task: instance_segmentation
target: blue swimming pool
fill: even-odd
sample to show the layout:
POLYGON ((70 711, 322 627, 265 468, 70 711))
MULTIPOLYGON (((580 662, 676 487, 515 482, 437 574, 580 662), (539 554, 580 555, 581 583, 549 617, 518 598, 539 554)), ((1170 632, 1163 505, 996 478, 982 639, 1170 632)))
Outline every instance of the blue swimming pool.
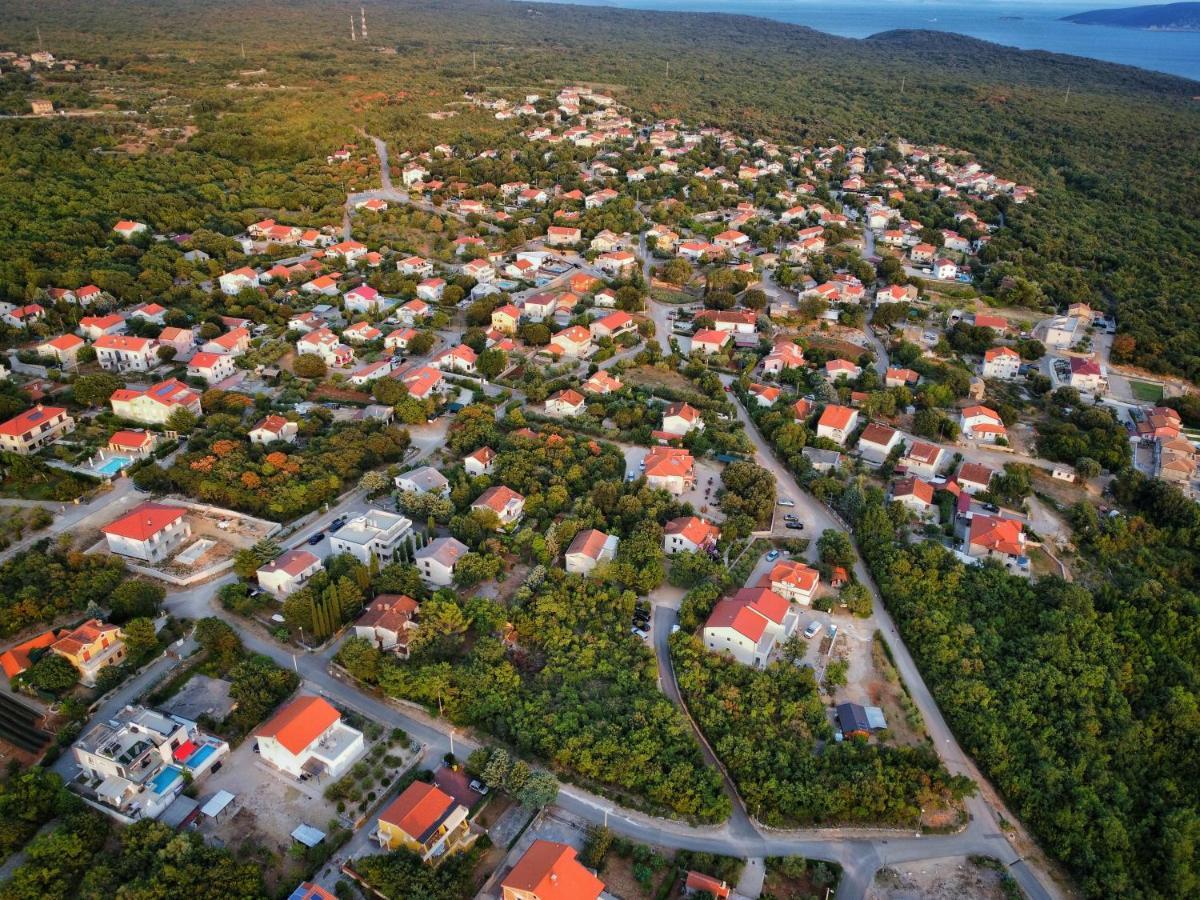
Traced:
POLYGON ((155 776, 151 783, 152 790, 157 794, 162 795, 168 792, 172 787, 176 781, 182 778, 182 770, 174 766, 170 766, 165 768, 155 776))
POLYGON ((108 459, 100 466, 96 468, 96 471, 104 475, 110 476, 114 475, 130 464, 131 460, 129 457, 121 456, 113 456, 108 459))
POLYGON ((213 755, 216 751, 214 747, 210 745, 204 745, 198 749, 184 761, 184 765, 191 769, 197 769, 201 767, 207 759, 213 755))

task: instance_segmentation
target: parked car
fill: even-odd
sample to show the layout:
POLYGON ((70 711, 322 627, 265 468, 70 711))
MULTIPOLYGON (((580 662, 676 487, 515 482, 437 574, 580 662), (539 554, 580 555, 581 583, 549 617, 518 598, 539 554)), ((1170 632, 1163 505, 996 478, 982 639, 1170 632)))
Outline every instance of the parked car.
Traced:
POLYGON ((346 518, 339 516, 332 521, 329 526, 329 532, 334 533, 344 526, 346 523, 346 518))
POLYGON ((804 526, 802 523, 794 521, 785 522, 785 528, 792 530, 803 530, 804 526))
POLYGON ((307 543, 310 545, 315 545, 320 543, 324 538, 324 532, 319 531, 307 538, 307 543))
POLYGON ((795 501, 787 497, 783 497, 777 500, 777 505, 785 507, 795 507, 795 501))
POLYGON ((767 561, 772 562, 776 560, 780 555, 778 549, 773 549, 767 553, 765 557, 767 561))
POLYGON ((804 637, 810 639, 820 632, 822 625, 819 621, 812 621, 804 631, 804 637))
POLYGON ((469 785, 472 790, 482 795, 486 795, 490 788, 484 783, 477 779, 473 779, 469 785))

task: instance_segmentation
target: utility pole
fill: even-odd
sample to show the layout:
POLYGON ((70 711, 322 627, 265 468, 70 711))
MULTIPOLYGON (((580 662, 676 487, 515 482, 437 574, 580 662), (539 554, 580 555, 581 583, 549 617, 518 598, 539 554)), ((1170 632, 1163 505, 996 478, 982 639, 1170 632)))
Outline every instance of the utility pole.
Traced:
POLYGON ((1072 87, 1068 86, 1064 99, 1064 103, 1068 102, 1070 96, 1071 88, 1072 87))
POLYGON ((363 41, 367 41, 367 30, 365 22, 365 7, 360 7, 360 34, 363 41))
POLYGON ((350 34, 352 42, 356 41, 355 22, 353 15, 351 14, 349 18, 350 26, 350 34))
POLYGON ((666 79, 669 80, 670 76, 670 64, 668 59, 666 66, 666 79))
POLYGON ((246 55, 244 46, 244 42, 240 44, 241 57, 244 62, 246 58, 246 55))
POLYGON ((906 76, 902 76, 902 81, 900 89, 900 94, 903 95, 904 93, 906 80, 906 76))
POLYGON ((477 69, 477 52, 473 50, 472 53, 472 67, 474 73, 477 69))
POLYGON ((40 25, 37 28, 37 37, 39 51, 43 49, 42 36, 40 30, 40 25))

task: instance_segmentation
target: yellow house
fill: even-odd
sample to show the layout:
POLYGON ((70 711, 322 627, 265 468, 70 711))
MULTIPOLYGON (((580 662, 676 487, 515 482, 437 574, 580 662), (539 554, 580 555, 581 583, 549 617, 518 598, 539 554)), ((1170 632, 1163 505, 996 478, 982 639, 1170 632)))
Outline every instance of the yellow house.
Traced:
POLYGON ((491 317, 492 327, 501 332, 508 334, 515 334, 520 320, 520 310, 512 304, 507 304, 493 310, 491 317))
POLYGON ((397 797, 379 816, 376 836, 381 847, 392 850, 404 847, 419 853, 425 863, 434 861, 471 844, 467 809, 434 785, 416 781, 397 797))
POLYGON ((121 663, 126 655, 123 634, 118 626, 103 623, 96 619, 91 619, 70 632, 62 632, 57 641, 50 646, 51 651, 67 659, 79 671, 81 683, 90 686, 95 685, 98 673, 104 668, 121 663))

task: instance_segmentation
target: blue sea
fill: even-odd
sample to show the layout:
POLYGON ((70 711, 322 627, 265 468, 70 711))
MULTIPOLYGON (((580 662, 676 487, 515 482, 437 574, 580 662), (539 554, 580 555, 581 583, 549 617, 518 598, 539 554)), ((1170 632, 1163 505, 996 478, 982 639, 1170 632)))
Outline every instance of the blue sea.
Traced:
POLYGON ((1098 59, 1177 75, 1200 81, 1200 32, 1159 32, 1076 24, 1058 20, 1065 15, 1102 7, 1136 5, 1137 0, 1065 2, 1054 0, 980 0, 971 3, 960 0, 768 0, 554 0, 561 2, 683 12, 715 12, 757 16, 806 26, 835 35, 858 38, 894 29, 921 29, 954 32, 1021 49, 1037 49, 1098 59))

